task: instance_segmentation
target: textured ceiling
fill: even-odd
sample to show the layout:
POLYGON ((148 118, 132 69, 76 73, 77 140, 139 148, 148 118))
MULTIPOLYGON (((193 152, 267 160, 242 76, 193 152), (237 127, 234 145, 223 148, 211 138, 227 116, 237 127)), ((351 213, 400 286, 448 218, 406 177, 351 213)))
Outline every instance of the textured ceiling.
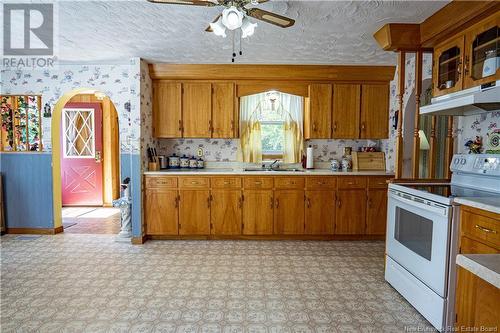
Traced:
MULTIPOLYGON (((140 57, 152 62, 201 63, 230 63, 232 50, 230 34, 225 39, 203 31, 220 11, 221 7, 210 8, 189 6, 153 4, 145 1, 59 1, 59 58, 64 61, 104 61, 140 57)), ((259 21, 254 36, 243 40, 243 56, 236 58, 238 63, 385 64, 395 64, 395 54, 382 51, 371 36, 382 24, 393 22, 419 23, 445 5, 448 1, 271 1, 258 7, 288 16, 296 20, 294 27, 284 29, 259 21)))

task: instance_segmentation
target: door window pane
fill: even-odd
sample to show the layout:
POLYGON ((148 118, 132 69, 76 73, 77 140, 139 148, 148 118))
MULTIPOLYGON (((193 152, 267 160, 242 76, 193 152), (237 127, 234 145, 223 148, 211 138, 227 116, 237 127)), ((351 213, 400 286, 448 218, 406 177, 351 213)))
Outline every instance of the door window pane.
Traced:
POLYGON ((403 245, 415 253, 428 260, 431 261, 433 225, 433 221, 397 206, 396 210, 395 239, 403 245))
POLYGON ((94 113, 92 109, 64 109, 64 149, 65 157, 94 157, 95 144, 94 137, 94 113))

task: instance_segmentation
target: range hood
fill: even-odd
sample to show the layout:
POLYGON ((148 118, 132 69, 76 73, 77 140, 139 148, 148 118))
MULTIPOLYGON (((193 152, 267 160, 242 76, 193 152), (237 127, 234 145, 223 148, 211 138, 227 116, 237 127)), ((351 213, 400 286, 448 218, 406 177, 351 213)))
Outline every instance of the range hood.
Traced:
POLYGON ((427 115, 451 115, 458 116, 478 114, 490 111, 500 110, 500 81, 496 81, 491 83, 442 96, 437 97, 432 99, 430 105, 422 106, 420 109, 420 114, 427 115))

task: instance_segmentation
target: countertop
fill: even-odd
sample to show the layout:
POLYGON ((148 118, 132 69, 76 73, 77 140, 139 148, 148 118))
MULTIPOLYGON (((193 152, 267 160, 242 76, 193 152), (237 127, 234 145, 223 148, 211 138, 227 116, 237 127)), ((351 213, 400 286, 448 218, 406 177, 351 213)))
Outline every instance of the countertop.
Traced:
POLYGON ((466 269, 475 275, 500 289, 500 254, 459 254, 457 257, 456 262, 458 265, 466 269))
POLYGON ((144 175, 173 175, 177 176, 182 175, 224 175, 247 176, 252 176, 256 175, 260 176, 264 175, 269 176, 281 176, 279 175, 288 176, 292 175, 295 176, 313 176, 317 175, 322 176, 326 175, 331 176, 385 176, 389 177, 394 175, 394 172, 380 171, 333 171, 329 169, 315 169, 299 171, 244 171, 243 169, 231 168, 207 168, 203 169, 169 169, 158 171, 148 171, 144 172, 144 175))
POLYGON ((500 214, 500 196, 493 196, 491 197, 464 197, 454 198, 454 202, 459 204, 468 206, 498 214, 500 214))

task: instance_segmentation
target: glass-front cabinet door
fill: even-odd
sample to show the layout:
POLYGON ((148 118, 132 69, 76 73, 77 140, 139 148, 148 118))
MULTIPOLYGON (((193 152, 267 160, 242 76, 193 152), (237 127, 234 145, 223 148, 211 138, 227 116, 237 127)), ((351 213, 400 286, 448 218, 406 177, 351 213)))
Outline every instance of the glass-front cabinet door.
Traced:
POLYGON ((491 17, 491 18, 479 23, 466 32, 466 37, 465 39, 466 47, 465 68, 464 66, 465 75, 464 88, 468 88, 495 81, 500 79, 500 12, 491 17))
POLYGON ((434 91, 433 95, 438 96, 443 95, 461 90, 463 87, 463 75, 464 41, 464 36, 460 36, 449 41, 435 48, 434 53, 433 81, 434 91))

